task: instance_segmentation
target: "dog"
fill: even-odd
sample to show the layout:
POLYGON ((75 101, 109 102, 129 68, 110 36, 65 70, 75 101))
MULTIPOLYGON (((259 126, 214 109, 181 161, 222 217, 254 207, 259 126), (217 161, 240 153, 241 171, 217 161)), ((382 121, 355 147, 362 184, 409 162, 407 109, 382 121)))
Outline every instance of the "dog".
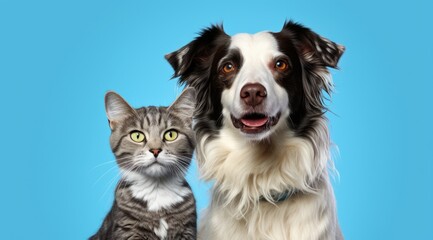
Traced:
POLYGON ((198 37, 180 49, 165 56, 175 72, 173 77, 180 77, 178 83, 193 87, 197 90, 197 106, 195 111, 194 126, 198 143, 196 155, 202 179, 214 181, 210 206, 201 220, 198 239, 215 240, 229 239, 234 240, 283 240, 343 239, 337 217, 334 193, 329 180, 329 172, 334 168, 330 156, 330 140, 325 113, 327 109, 324 101, 332 92, 333 86, 328 67, 335 68, 345 48, 317 34, 308 28, 296 22, 286 21, 280 32, 261 32, 254 34, 243 33, 231 36, 225 33, 222 25, 213 25, 202 30, 198 37))

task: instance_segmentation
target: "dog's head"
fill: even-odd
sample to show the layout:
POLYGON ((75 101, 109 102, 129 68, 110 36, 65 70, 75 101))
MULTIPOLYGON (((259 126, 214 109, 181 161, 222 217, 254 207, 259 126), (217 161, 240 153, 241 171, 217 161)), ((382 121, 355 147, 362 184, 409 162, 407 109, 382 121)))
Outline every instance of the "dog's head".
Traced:
POLYGON ((225 33, 222 26, 212 26, 203 30, 195 40, 176 51, 165 56, 175 71, 174 77, 180 77, 180 82, 196 88, 198 101, 196 113, 198 131, 203 130, 211 131, 226 127, 233 127, 242 135, 252 140, 261 140, 267 138, 280 126, 287 125, 296 132, 301 134, 308 126, 311 119, 322 115, 325 109, 323 102, 323 91, 330 93, 332 86, 327 67, 336 68, 338 60, 344 51, 343 47, 320 36, 299 24, 290 21, 285 23, 283 29, 279 32, 262 32, 255 34, 238 34, 231 37, 225 33))

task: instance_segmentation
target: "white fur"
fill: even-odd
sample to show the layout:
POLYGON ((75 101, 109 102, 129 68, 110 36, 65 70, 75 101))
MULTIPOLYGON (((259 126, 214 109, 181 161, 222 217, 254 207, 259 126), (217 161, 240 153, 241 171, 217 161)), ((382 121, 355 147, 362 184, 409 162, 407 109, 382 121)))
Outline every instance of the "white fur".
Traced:
POLYGON ((133 197, 137 199, 146 201, 150 212, 168 208, 182 201, 185 196, 191 193, 190 189, 182 186, 182 179, 174 180, 166 181, 147 178, 137 173, 128 171, 128 172, 122 170, 123 176, 125 180, 132 183, 131 189, 133 197))
MULTIPOLYGON (((322 175, 327 179, 326 163, 329 156, 327 149, 323 148, 319 154, 315 155, 311 143, 305 139, 296 137, 288 131, 280 131, 287 127, 281 124, 278 131, 281 134, 275 134, 268 141, 272 144, 248 141, 234 132, 232 128, 224 128, 217 139, 206 142, 202 140, 199 147, 203 155, 199 156, 200 168, 204 178, 215 180, 211 205, 202 219, 199 234, 199 239, 247 239, 292 240, 315 239, 329 231, 329 236, 335 236, 337 230, 333 228, 336 220, 332 190, 327 180, 313 189, 307 184, 322 175), (258 200, 262 196, 271 200, 270 192, 274 191, 281 192, 291 187, 301 190, 305 192, 276 205, 258 200)), ((326 239, 336 239, 328 236, 326 239)), ((326 132, 320 135, 327 136, 326 132)), ((322 131, 328 131, 325 127, 322 131)))
MULTIPOLYGON (((159 177, 164 175, 171 169, 166 165, 171 165, 175 164, 178 160, 176 156, 167 152, 168 151, 162 151, 159 155, 157 160, 154 155, 149 151, 152 148, 158 148, 159 145, 154 146, 152 142, 149 141, 146 146, 142 149, 137 149, 135 153, 134 152, 134 157, 133 161, 135 165, 140 165, 144 167, 144 173, 151 177, 159 177)), ((158 135, 160 130, 156 127, 150 127, 147 133, 145 130, 146 139, 149 139, 150 132, 154 131, 157 132, 152 135, 158 135)), ((178 138, 171 142, 166 144, 172 144, 176 141, 178 141, 183 138, 185 138, 185 135, 179 134, 178 138)), ((163 133, 161 133, 161 138, 163 138, 163 133)), ((131 142, 133 140, 127 139, 131 142)))
MULTIPOLYGON (((180 62, 184 61, 183 60, 183 56, 184 58, 185 54, 187 54, 189 50, 189 47, 185 47, 177 56, 177 60, 180 62)), ((184 70, 184 66, 182 66, 182 68, 178 71, 183 72, 184 70)))
POLYGON ((159 240, 165 240, 167 236, 168 228, 169 228, 168 223, 164 220, 166 219, 160 219, 160 224, 159 228, 157 228, 155 227, 154 231, 156 235, 161 239, 159 240))
POLYGON ((241 240, 311 240, 322 239, 329 240, 342 239, 337 223, 333 193, 329 180, 327 166, 332 164, 329 160, 329 136, 326 120, 319 117, 306 138, 296 136, 285 123, 290 111, 288 107, 288 93, 276 83, 269 68, 269 63, 280 55, 276 41, 271 34, 264 32, 254 35, 240 34, 233 36, 231 47, 240 49, 244 62, 230 89, 224 90, 222 96, 224 123, 217 136, 205 135, 198 139, 197 158, 202 176, 205 180, 214 180, 211 204, 201 220, 198 238, 204 240, 218 240, 222 239, 241 240), (250 137, 236 129, 230 121, 230 114, 239 118, 243 111, 240 96, 240 90, 246 83, 261 83, 266 89, 268 94, 265 104, 265 110, 269 116, 281 112, 281 119, 270 131, 250 137), (280 203, 272 203, 271 192, 282 192, 288 189, 297 190, 297 194, 280 203), (262 196, 269 201, 259 200, 262 196))
MULTIPOLYGON (((228 89, 223 91, 222 96, 222 103, 224 108, 223 114, 226 120, 230 120, 230 114, 237 118, 241 118, 244 113, 240 92, 243 86, 250 83, 258 83, 264 86, 267 92, 267 96, 265 104, 266 115, 275 116, 281 112, 283 119, 289 115, 288 102, 288 95, 284 88, 276 84, 272 73, 269 66, 277 57, 282 55, 278 48, 275 38, 268 32, 261 32, 253 35, 247 34, 238 34, 232 37, 230 49, 239 49, 243 57, 244 61, 242 67, 234 80, 233 85, 228 89)), ((244 134, 244 137, 252 137, 255 139, 264 139, 270 135, 273 131, 267 131, 256 135, 251 135, 244 134)))

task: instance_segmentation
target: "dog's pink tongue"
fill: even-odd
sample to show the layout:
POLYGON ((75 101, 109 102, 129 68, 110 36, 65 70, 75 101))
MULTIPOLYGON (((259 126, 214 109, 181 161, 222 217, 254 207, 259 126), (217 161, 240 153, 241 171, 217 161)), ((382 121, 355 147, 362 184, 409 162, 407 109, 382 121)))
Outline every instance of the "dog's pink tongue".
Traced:
POLYGON ((252 127, 260 127, 266 124, 268 120, 268 118, 266 117, 258 119, 241 119, 241 121, 245 126, 252 127))

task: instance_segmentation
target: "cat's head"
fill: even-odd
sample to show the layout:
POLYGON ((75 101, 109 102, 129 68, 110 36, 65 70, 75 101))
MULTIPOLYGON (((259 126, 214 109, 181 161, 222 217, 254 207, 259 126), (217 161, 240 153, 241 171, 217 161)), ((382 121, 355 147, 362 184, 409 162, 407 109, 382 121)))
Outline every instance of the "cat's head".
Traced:
POLYGON ((195 98, 196 94, 194 88, 186 88, 170 107, 155 107, 153 106, 134 109, 119 95, 114 92, 108 92, 105 96, 105 105, 111 131, 110 144, 119 166, 125 174, 131 173, 138 173, 148 177, 157 178, 166 178, 172 176, 183 176, 188 168, 196 144, 192 127, 192 119, 196 101, 195 98))

